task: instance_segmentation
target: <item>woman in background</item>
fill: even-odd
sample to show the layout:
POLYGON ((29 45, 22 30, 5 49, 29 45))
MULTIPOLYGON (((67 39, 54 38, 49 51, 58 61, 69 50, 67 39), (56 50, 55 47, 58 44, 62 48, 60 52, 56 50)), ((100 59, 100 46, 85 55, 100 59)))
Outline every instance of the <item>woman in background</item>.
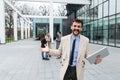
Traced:
MULTIPOLYGON (((41 43, 41 47, 44 48, 46 47, 44 46, 48 43, 47 42, 45 38, 45 35, 43 34, 41 34, 40 39, 41 43)), ((42 59, 45 60, 49 60, 48 56, 49 55, 44 52, 42 52, 42 59)))

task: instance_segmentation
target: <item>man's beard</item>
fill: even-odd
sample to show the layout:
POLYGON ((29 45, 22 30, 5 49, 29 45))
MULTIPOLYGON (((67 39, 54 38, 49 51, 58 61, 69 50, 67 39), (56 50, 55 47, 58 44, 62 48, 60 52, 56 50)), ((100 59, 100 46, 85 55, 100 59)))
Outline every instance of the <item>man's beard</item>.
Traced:
POLYGON ((79 35, 80 31, 81 30, 77 30, 75 29, 71 32, 76 36, 79 35), (77 34, 75 34, 76 32, 77 31, 77 34), (74 34, 74 32, 75 32, 75 33, 74 34))

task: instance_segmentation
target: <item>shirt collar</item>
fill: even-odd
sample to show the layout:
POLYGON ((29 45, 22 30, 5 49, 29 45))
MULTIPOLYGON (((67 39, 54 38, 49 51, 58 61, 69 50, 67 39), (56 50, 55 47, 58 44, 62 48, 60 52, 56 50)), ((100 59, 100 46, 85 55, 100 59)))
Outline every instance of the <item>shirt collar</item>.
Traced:
POLYGON ((72 33, 71 36, 71 37, 74 41, 74 39, 80 39, 80 34, 76 36, 75 37, 72 33))

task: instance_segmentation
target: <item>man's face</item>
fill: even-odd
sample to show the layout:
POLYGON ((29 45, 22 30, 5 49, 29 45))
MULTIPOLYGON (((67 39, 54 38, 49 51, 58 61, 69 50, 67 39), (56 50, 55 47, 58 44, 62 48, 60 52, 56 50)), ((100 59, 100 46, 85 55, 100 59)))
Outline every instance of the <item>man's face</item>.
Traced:
POLYGON ((72 26, 71 27, 72 32, 74 36, 77 36, 82 30, 82 24, 77 22, 73 22, 72 26))

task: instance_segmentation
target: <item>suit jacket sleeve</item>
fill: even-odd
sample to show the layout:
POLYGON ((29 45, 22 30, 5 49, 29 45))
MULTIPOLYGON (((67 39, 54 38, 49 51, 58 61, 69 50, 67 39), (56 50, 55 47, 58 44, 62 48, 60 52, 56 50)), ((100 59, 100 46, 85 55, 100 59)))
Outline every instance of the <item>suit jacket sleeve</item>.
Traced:
POLYGON ((61 37, 61 42, 58 49, 50 49, 49 53, 47 53, 54 56, 58 56, 62 55, 62 51, 63 41, 64 41, 61 37))
POLYGON ((88 55, 89 51, 89 39, 85 40, 87 41, 86 51, 85 56, 86 59, 87 57, 89 54, 88 55))

